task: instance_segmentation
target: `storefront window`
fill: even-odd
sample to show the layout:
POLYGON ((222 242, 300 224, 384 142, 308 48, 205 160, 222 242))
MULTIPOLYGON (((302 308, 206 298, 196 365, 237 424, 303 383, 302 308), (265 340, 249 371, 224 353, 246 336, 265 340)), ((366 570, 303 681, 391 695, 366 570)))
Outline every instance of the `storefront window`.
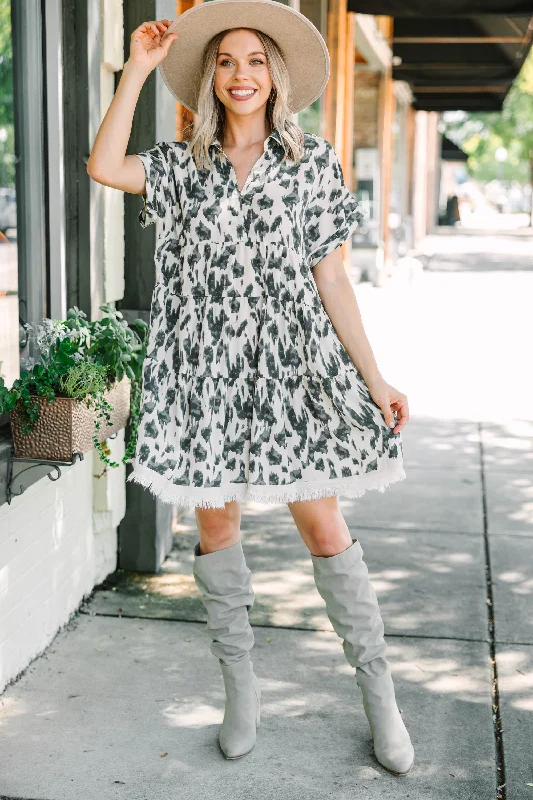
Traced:
POLYGON ((0 374, 9 385, 19 375, 19 309, 18 286, 17 208, 15 183, 16 171, 14 117, 13 66, 12 30, 11 21, 11 0, 0 0, 0 374))

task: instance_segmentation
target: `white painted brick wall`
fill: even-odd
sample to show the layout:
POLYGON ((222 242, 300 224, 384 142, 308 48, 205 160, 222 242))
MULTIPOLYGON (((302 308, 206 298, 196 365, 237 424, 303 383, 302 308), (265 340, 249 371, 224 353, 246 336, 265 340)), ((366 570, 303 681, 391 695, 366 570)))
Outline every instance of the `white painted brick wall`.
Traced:
MULTIPOLYGON (((113 469, 94 492, 95 475, 102 471, 95 452, 86 454, 84 461, 63 470, 61 478, 55 483, 43 478, 31 486, 19 497, 15 497, 10 505, 0 506, 0 692, 45 648, 78 607, 83 598, 116 567, 117 543, 117 526, 124 513, 125 497, 124 468, 113 469)), ((112 445, 114 459, 120 457, 124 449, 124 435, 122 431, 112 445)))
MULTIPOLYGON (((122 465, 118 468, 110 468, 103 477, 93 477, 93 529, 95 553, 95 572, 94 581, 97 585, 111 572, 116 568, 116 563, 118 544, 117 529, 126 512, 126 466, 122 465)), ((115 462, 120 463, 125 451, 125 442, 124 431, 120 431, 115 439, 109 440, 108 444, 111 451, 111 459, 115 462)), ((104 465, 95 452, 94 476, 101 476, 104 470, 104 465)))
MULTIPOLYGON (((103 466, 92 452, 85 455, 84 461, 63 470, 62 477, 55 483, 44 477, 7 505, 0 506, 0 692, 45 648, 78 607, 83 598, 116 567, 117 547, 117 527, 125 512, 125 468, 110 470, 105 478, 95 480, 94 475, 102 472, 103 466)), ((104 290, 100 296, 108 302, 122 298, 124 281, 123 246, 123 194, 106 186, 103 204, 95 214, 104 231, 104 258, 98 272, 91 276, 95 285, 103 284, 104 290)), ((114 73, 123 67, 123 23, 122 0, 100 0, 102 38, 100 99, 102 120, 113 97, 114 73)), ((124 452, 124 432, 110 443, 114 460, 119 460, 124 452)))

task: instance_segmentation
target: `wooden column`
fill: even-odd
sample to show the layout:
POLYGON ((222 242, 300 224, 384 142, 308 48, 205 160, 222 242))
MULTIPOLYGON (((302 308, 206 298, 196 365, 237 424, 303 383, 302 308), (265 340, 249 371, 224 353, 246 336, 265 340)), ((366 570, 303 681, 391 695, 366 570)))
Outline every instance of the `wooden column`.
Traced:
MULTIPOLYGON (((353 167, 354 147, 354 95, 355 73, 355 36, 356 14, 349 11, 346 16, 344 59, 344 91, 343 104, 344 108, 342 129, 338 138, 342 141, 342 148, 339 154, 343 171, 344 181, 351 192, 354 188, 354 171, 353 167)), ((351 259, 352 247, 351 236, 341 245, 341 252, 346 269, 351 275, 351 259)))
MULTIPOLYGON (((392 64, 383 73, 381 81, 379 104, 379 124, 381 175, 381 207, 380 212, 384 262, 386 266, 390 256, 390 232, 388 224, 388 218, 390 207, 390 196, 392 180, 393 136, 392 128, 394 119, 395 103, 392 74, 392 64)), ((377 20, 379 28, 388 41, 392 42, 393 28, 393 18, 378 16, 377 20)))
MULTIPOLYGON (((183 132, 194 120, 195 115, 184 106, 180 102, 176 101, 176 141, 183 141, 183 132)), ((188 10, 190 8, 203 2, 203 0, 176 0, 176 17, 188 10)))
POLYGON ((341 158, 343 145, 341 133, 343 125, 345 73, 346 28, 347 6, 347 0, 330 0, 328 11, 327 36, 327 44, 330 56, 330 76, 325 90, 326 112, 326 133, 325 137, 334 147, 337 153, 341 158))
MULTIPOLYGON (((330 55, 330 75, 325 94, 325 137, 334 147, 341 164, 346 184, 351 191, 353 176, 353 115, 355 43, 355 14, 347 11, 347 0, 330 0, 328 11, 327 36, 327 44, 330 55)), ((341 253, 347 269, 350 265, 351 241, 347 240, 342 246, 341 253)))
POLYGON ((356 14, 351 12, 347 14, 346 37, 345 80, 345 94, 344 98, 345 114, 345 119, 343 132, 342 165, 345 181, 351 192, 354 188, 353 164, 354 142, 354 98, 355 76, 355 60, 356 56, 355 43, 356 14))
POLYGON ((415 111, 413 107, 409 105, 407 121, 407 129, 406 133, 407 139, 407 171, 408 193, 408 206, 407 213, 412 216, 414 209, 414 166, 415 144, 415 111))

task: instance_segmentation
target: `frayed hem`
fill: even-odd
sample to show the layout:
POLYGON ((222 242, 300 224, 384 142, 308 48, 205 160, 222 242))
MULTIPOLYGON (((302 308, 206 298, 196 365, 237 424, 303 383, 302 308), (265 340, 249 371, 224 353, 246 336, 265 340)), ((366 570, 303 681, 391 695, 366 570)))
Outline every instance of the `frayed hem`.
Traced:
POLYGON ((272 485, 260 486, 248 484, 236 484, 207 488, 176 485, 157 473, 143 466, 135 466, 128 480, 143 486, 164 503, 181 507, 196 508, 223 508, 226 502, 255 502, 271 504, 284 504, 294 502, 319 499, 332 496, 344 496, 351 499, 359 498, 370 490, 377 490, 382 493, 393 483, 405 480, 406 476, 402 463, 395 459, 393 463, 384 468, 353 477, 313 482, 298 481, 287 485, 272 485))

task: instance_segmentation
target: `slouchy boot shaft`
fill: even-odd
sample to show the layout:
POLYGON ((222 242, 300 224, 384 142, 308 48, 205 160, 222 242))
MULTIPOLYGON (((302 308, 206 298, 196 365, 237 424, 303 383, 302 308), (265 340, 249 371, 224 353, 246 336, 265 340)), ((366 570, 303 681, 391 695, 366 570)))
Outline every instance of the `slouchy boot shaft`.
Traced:
POLYGON ((222 752, 227 759, 237 759, 249 753, 256 743, 256 730, 260 723, 261 690, 259 682, 254 673, 250 653, 254 643, 254 635, 248 619, 248 611, 253 607, 254 597, 251 581, 251 572, 246 565, 241 541, 233 546, 204 555, 200 555, 200 545, 196 545, 194 552, 194 578, 202 594, 204 605, 207 611, 207 630, 211 638, 211 651, 220 661, 226 696, 224 716, 218 739, 222 752))
POLYGON ((196 545, 194 551, 195 556, 193 572, 195 582, 202 594, 202 600, 207 612, 207 631, 211 638, 210 651, 224 664, 233 664, 239 661, 251 650, 255 643, 253 631, 248 621, 248 612, 253 606, 255 597, 251 581, 251 573, 246 564, 241 541, 230 547, 200 556, 200 543, 196 545))

